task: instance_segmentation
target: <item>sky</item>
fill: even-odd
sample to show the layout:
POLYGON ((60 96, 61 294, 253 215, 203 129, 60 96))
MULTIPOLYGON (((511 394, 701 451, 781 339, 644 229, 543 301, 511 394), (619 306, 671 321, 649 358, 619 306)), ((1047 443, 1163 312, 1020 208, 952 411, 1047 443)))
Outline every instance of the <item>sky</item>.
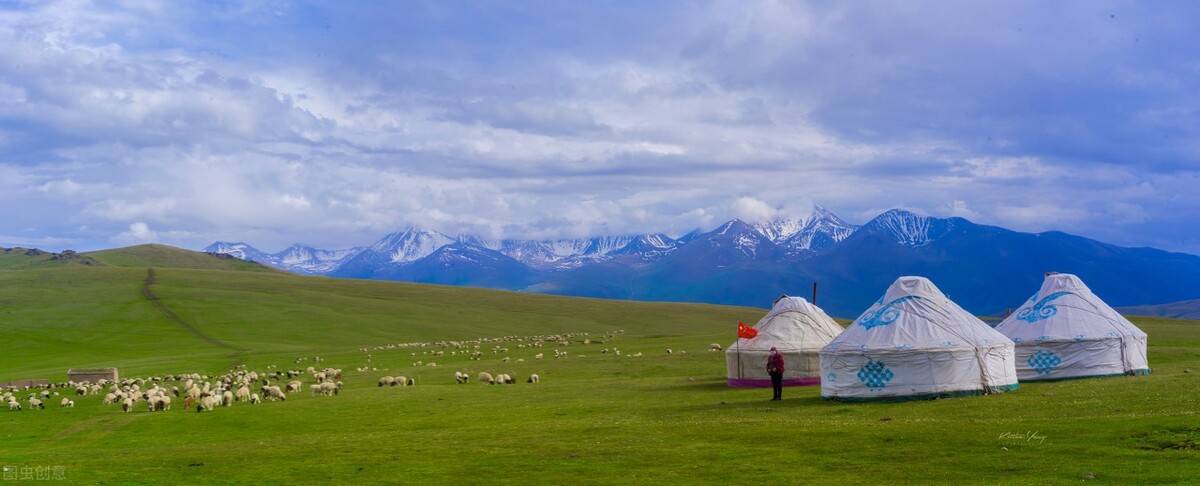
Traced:
POLYGON ((297 242, 328 248, 362 245, 411 224, 446 232, 498 237, 543 238, 707 229, 733 217, 754 220, 804 215, 817 203, 858 224, 894 206, 933 216, 955 216, 1021 231, 1061 230, 1117 244, 1200 253, 1200 3, 1079 1, 633 2, 160 2, 0 1, 0 245, 84 250, 153 242, 199 248, 215 240, 244 241, 269 251, 297 242))

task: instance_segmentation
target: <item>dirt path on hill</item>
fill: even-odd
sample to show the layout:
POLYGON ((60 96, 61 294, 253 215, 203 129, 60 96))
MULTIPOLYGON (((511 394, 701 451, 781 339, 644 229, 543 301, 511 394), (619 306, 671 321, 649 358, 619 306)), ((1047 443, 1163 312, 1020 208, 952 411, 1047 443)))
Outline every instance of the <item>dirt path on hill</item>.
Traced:
POLYGON ((157 309, 169 320, 177 324, 198 338, 215 346, 233 351, 230 357, 234 359, 234 365, 239 364, 242 356, 246 350, 228 343, 205 333, 194 325, 186 321, 164 304, 153 291, 151 287, 157 283, 156 274, 154 268, 149 268, 141 290, 143 295, 149 303, 157 309))

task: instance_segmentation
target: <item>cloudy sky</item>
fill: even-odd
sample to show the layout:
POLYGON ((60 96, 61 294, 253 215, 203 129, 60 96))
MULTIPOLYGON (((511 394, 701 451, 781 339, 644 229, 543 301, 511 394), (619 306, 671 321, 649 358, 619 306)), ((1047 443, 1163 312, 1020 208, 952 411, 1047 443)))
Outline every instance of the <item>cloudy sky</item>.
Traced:
POLYGON ((1200 2, 742 2, 353 2, 237 2, 200 6, 195 2, 0 2, 0 245, 90 249, 154 241, 199 248, 214 240, 243 240, 271 251, 296 241, 327 247, 366 244, 407 224, 491 236, 548 237, 656 231, 679 233, 735 217, 758 219, 784 214, 805 215, 815 202, 859 223, 892 206, 1028 231, 1058 229, 1115 243, 1200 252, 1200 2))

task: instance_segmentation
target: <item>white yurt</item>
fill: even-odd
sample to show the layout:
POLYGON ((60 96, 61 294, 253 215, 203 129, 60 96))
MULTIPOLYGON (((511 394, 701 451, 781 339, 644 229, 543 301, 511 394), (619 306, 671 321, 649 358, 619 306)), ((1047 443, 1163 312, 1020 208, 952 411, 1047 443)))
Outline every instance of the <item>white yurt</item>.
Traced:
POLYGON ((886 399, 912 399, 1009 391, 1018 387, 1013 342, 947 298, 929 279, 921 277, 901 277, 892 284, 883 296, 820 352, 822 398, 855 401, 886 399))
POLYGON ((726 349, 727 383, 735 387, 771 387, 771 380, 765 369, 769 349, 774 346, 783 355, 785 363, 784 386, 814 385, 820 383, 819 351, 842 331, 841 327, 821 309, 802 298, 783 296, 776 301, 770 311, 754 326, 758 333, 756 337, 749 339, 740 338, 726 349))
POLYGON ((1016 369, 1020 380, 1049 380, 1099 376, 1148 374, 1147 335, 1100 299, 1076 275, 1051 273, 1046 276, 1040 289, 1016 311, 999 324, 995 329, 1012 339, 1016 346, 1016 369))

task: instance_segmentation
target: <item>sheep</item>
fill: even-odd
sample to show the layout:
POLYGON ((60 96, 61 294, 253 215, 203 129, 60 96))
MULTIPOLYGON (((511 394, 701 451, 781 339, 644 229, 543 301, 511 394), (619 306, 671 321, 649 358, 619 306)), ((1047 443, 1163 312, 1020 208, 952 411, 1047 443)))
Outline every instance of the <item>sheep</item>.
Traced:
POLYGON ((286 401, 286 394, 277 386, 270 385, 262 387, 261 391, 265 396, 269 400, 273 400, 286 401))
POLYGON ((166 395, 161 396, 155 396, 147 401, 147 407, 150 412, 170 410, 170 397, 166 395))
POLYGON ((540 383, 540 376, 537 374, 531 374, 527 380, 527 383, 534 384, 540 383))
POLYGON ((102 401, 103 405, 110 405, 116 402, 118 398, 116 394, 112 393, 107 393, 104 397, 102 401))
POLYGON ((341 382, 336 383, 327 381, 319 384, 317 390, 320 394, 326 396, 330 396, 335 395, 339 393, 341 388, 341 382))
POLYGON ((22 408, 19 402, 15 400, 12 400, 8 402, 9 410, 12 411, 20 411, 22 408))
POLYGON ((122 408, 123 412, 129 412, 133 409, 134 402, 132 398, 125 398, 122 402, 122 408))
POLYGON ((302 390, 302 382, 297 380, 293 380, 288 382, 286 386, 286 392, 290 393, 295 392, 302 390))
POLYGON ((411 386, 416 382, 411 378, 403 376, 396 376, 395 379, 395 385, 404 387, 405 386, 411 386))
POLYGON ((671 355, 669 354, 673 354, 673 350, 671 348, 667 348, 666 350, 666 354, 671 355))
POLYGON ((235 399, 238 401, 245 401, 250 397, 251 393, 249 387, 245 385, 239 387, 235 395, 235 399))
POLYGON ((396 382, 395 378, 391 376, 385 376, 378 379, 378 387, 391 386, 395 386, 396 382))
POLYGON ((534 358, 539 360, 542 359, 543 359, 544 355, 543 353, 537 353, 534 358))
MULTIPOLYGON (((196 407, 197 412, 209 411, 213 410, 220 405, 219 399, 215 396, 206 396, 200 400, 196 407)), ((278 387, 273 387, 277 390, 278 390, 278 387)))
POLYGON ((45 409, 44 404, 42 400, 32 397, 30 397, 28 401, 30 409, 45 409))
POLYGON ((487 384, 494 384, 495 380, 491 374, 487 372, 480 372, 477 377, 479 382, 487 384))
POLYGON ((223 392, 221 397, 224 406, 231 406, 234 401, 234 396, 232 392, 227 390, 223 392))
POLYGON ((513 384, 514 382, 513 378, 507 374, 498 374, 495 380, 497 384, 513 384))
POLYGON ((463 372, 455 371, 454 377, 457 384, 465 384, 469 382, 469 375, 463 372))
POLYGON ((720 344, 716 343, 711 343, 709 349, 709 350, 713 352, 717 352, 722 351, 722 347, 720 344))
POLYGON ((257 404, 261 403, 261 398, 258 393, 253 393, 250 395, 249 402, 252 404, 257 404))
POLYGON ((74 407, 74 402, 68 398, 64 397, 60 402, 60 407, 67 407, 69 408, 74 407))

